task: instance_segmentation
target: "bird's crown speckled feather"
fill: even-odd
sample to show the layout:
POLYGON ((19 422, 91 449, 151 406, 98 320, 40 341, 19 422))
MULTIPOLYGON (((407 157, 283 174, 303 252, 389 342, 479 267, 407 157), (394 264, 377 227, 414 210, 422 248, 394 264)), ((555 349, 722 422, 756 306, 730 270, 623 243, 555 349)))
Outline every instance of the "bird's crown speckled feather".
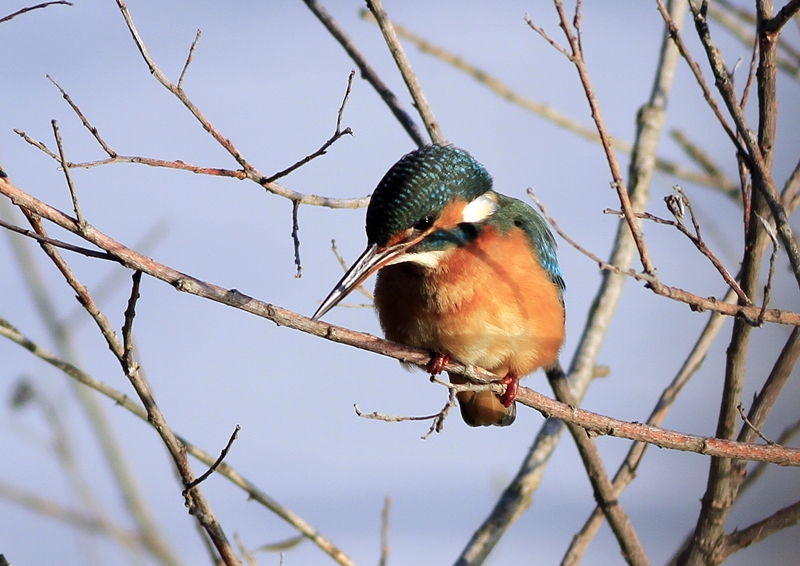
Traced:
POLYGON ((446 203, 457 197, 469 202, 492 189, 492 178, 482 165, 467 152, 453 146, 430 145, 412 152, 404 156, 386 173, 373 194, 366 216, 366 231, 369 242, 385 246, 391 236, 409 228, 427 216, 435 216, 446 203))

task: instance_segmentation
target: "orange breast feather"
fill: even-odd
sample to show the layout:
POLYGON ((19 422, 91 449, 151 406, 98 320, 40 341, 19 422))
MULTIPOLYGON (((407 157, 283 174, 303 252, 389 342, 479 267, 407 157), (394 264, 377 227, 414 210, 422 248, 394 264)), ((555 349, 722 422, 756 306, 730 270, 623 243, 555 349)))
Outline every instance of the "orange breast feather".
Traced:
POLYGON ((508 373, 524 376, 555 361, 564 337, 564 310, 559 290, 539 263, 524 232, 516 227, 503 237, 493 226, 486 226, 480 236, 468 245, 455 249, 433 270, 409 262, 384 267, 378 274, 375 290, 375 303, 381 324, 388 339, 413 346, 446 353, 463 363, 477 365, 502 376, 508 373))

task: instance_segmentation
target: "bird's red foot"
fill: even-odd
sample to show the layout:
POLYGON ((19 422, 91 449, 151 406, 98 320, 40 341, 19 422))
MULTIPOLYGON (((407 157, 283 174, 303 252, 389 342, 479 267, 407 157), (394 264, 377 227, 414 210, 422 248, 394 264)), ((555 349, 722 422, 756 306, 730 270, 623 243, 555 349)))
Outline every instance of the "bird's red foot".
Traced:
POLYGON ((433 376, 440 374, 444 369, 444 367, 448 364, 450 360, 450 356, 443 353, 435 352, 432 356, 427 366, 427 371, 433 376))
POLYGON ((500 398, 500 401, 503 406, 507 408, 513 403, 517 396, 519 384, 519 379, 517 375, 513 374, 507 374, 499 383, 506 385, 506 389, 500 398))

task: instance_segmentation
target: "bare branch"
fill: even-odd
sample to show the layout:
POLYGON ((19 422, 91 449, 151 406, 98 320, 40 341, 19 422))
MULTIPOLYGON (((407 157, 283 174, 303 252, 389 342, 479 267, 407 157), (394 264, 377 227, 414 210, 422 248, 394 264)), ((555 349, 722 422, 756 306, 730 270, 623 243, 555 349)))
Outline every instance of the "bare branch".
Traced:
POLYGON ((397 98, 379 77, 356 47, 350 38, 317 0, 303 0, 308 7, 345 50, 359 69, 363 78, 371 84, 398 121, 419 148, 427 144, 422 135, 410 116, 401 106, 397 98))
MULTIPOLYGON (((99 134, 98 129, 92 126, 78 106, 74 103, 69 95, 65 91, 50 75, 46 75, 46 78, 52 82, 61 93, 63 98, 70 106, 76 114, 81 120, 83 124, 95 138, 105 152, 112 158, 118 157, 117 155, 106 143, 99 134)), ((29 141, 25 134, 16 129, 15 132, 24 137, 28 141, 29 141)))
MULTIPOLYGON (((631 565, 648 565, 649 561, 628 516, 622 508, 608 476, 598 450, 588 431, 576 425, 569 423, 567 425, 574 439, 593 489, 595 499, 602 510, 620 546, 621 551, 627 563, 631 565)), ((558 367, 549 369, 547 373, 548 380, 558 400, 572 407, 577 407, 577 401, 571 391, 560 365, 558 367)))
POLYGON ((66 162, 63 145, 59 129, 56 120, 52 120, 51 122, 59 153, 59 160, 66 178, 72 201, 74 211, 76 215, 79 230, 85 230, 86 222, 82 215, 76 191, 68 168, 66 162))
POLYGON ((432 415, 424 416, 410 416, 388 415, 377 412, 367 413, 362 412, 356 403, 354 406, 356 414, 362 418, 390 422, 424 421, 431 420, 432 422, 430 430, 420 438, 425 440, 431 436, 434 432, 439 433, 443 430, 444 423, 451 409, 456 406, 456 402, 455 395, 457 391, 464 391, 468 390, 472 391, 489 389, 493 391, 500 388, 495 384, 470 384, 462 385, 449 383, 432 376, 430 381, 447 387, 449 390, 449 395, 448 400, 440 411, 432 415))
MULTIPOLYGON (((546 119, 563 128, 593 142, 601 142, 596 128, 586 127, 548 105, 519 94, 498 78, 487 71, 476 67, 466 60, 442 47, 427 40, 394 21, 391 22, 398 36, 411 42, 423 53, 428 54, 461 71, 504 99, 546 119)), ((697 184, 719 189, 724 193, 740 198, 739 187, 720 170, 714 175, 694 171, 686 168, 676 162, 662 158, 656 157, 654 166, 660 171, 697 184)), ((624 153, 631 154, 633 147, 631 143, 615 137, 611 140, 615 148, 624 153)), ((360 12, 361 16, 371 22, 376 23, 369 11, 362 9, 360 12)))
MULTIPOLYGON (((675 211, 670 207, 671 197, 666 197, 665 201, 676 219, 674 226, 691 240, 698 250, 711 262, 731 289, 733 289, 743 305, 752 306, 752 303, 739 284, 721 262, 708 247, 702 238, 700 231, 700 227, 696 219, 691 202, 688 197, 680 186, 677 185, 673 188, 678 192, 680 201, 688 209, 695 233, 691 234, 684 224, 681 216, 675 213, 675 211)), ((761 311, 765 310, 766 303, 761 311)))
POLYGON ((789 0, 779 11, 774 17, 765 21, 761 24, 763 29, 762 33, 769 34, 776 34, 780 32, 782 27, 796 15, 800 9, 800 0, 789 0))
MULTIPOLYGON (((41 244, 44 250, 76 293, 80 302, 95 321, 112 352, 117 358, 148 413, 148 418, 153 424, 171 455, 176 468, 185 485, 193 481, 194 476, 186 456, 185 448, 172 432, 156 403, 149 386, 140 374, 138 366, 132 363, 126 352, 127 348, 118 340, 108 320, 94 302, 86 287, 79 282, 72 271, 56 250, 47 244, 41 244)), ((211 508, 200 490, 194 490, 185 496, 186 505, 214 542, 215 546, 228 566, 236 566, 239 562, 211 508)), ((37 232, 46 236, 39 217, 35 217, 27 211, 23 211, 37 232)), ((139 291, 134 283, 134 292, 129 303, 129 311, 133 313, 131 304, 135 304, 135 296, 139 291)), ((93 231, 88 224, 82 227, 76 223, 75 228, 84 233, 93 231)), ((126 323, 133 319, 132 315, 126 314, 126 323)))
POLYGON ((775 220, 778 233, 789 258, 795 278, 800 286, 800 250, 770 172, 772 160, 771 149, 774 140, 777 102, 775 102, 775 69, 774 65, 776 45, 774 40, 775 32, 769 33, 763 30, 759 36, 761 59, 760 69, 769 71, 761 75, 760 85, 762 96, 760 119, 760 136, 756 135, 748 125, 731 80, 720 53, 712 41, 704 13, 692 5, 697 32, 706 53, 714 75, 717 87, 732 117, 746 149, 742 148, 738 138, 733 140, 743 158, 747 160, 754 175, 754 187, 763 195, 767 205, 775 220), (758 138, 765 136, 769 138, 768 144, 761 144, 766 141, 758 138))
MULTIPOLYGON (((658 295, 688 304, 692 310, 699 311, 709 310, 732 316, 741 316, 749 325, 758 325, 759 321, 778 322, 795 326, 800 325, 800 313, 787 312, 776 309, 769 309, 764 312, 763 320, 761 319, 763 308, 753 305, 732 304, 728 302, 711 297, 705 298, 676 287, 672 287, 664 284, 656 277, 629 268, 625 269, 603 260, 579 244, 563 231, 536 196, 532 189, 528 189, 528 194, 539 208, 544 218, 561 237, 576 249, 588 257, 602 269, 615 274, 631 277, 637 280, 646 282, 646 286, 658 295)), ((647 218, 656 219, 650 214, 647 218)))
MULTIPOLYGON (((775 231, 772 225, 759 215, 756 216, 763 226, 765 231, 768 235, 773 245, 772 253, 770 254, 768 275, 767 280, 764 286, 762 310, 760 311, 763 313, 765 312, 769 303, 770 295, 772 287, 772 283, 775 270, 775 264, 779 248, 780 248, 775 231)), ((763 321, 763 314, 759 316, 759 322, 763 321)))
MULTIPOLYGON (((631 202, 631 198, 622 176, 621 169, 603 119, 601 110, 595 94, 577 37, 579 30, 572 31, 561 0, 553 0, 560 19, 560 23, 570 47, 568 57, 575 66, 582 84, 596 126, 606 155, 612 177, 612 186, 616 191, 619 198, 621 207, 639 253, 644 272, 648 275, 655 276, 656 271, 649 256, 648 250, 631 202)), ((528 17, 529 25, 533 24, 528 17)))
POLYGON ((697 82, 701 89, 706 100, 720 124, 739 153, 744 159, 748 159, 747 151, 728 124, 704 78, 701 68, 692 56, 682 39, 682 35, 664 5, 662 0, 656 0, 660 12, 668 28, 671 37, 681 54, 686 61, 693 73, 697 82))
POLYGON ((12 19, 20 15, 30 11, 47 7, 51 5, 64 5, 73 6, 73 3, 68 1, 62 0, 51 1, 42 3, 32 6, 21 9, 4 17, 0 18, 0 23, 3 23, 12 19))
MULTIPOLYGON (((83 238, 104 249, 110 249, 128 268, 140 270, 173 286, 177 290, 206 298, 273 321, 280 326, 288 327, 333 341, 394 358, 405 363, 426 367, 430 360, 430 352, 386 341, 368 334, 354 331, 309 318, 278 306, 263 302, 233 289, 227 289, 180 272, 135 252, 96 229, 88 226, 83 238)), ((517 401, 546 415, 579 425, 592 432, 652 443, 662 447, 742 460, 768 460, 785 465, 800 466, 800 449, 744 444, 733 441, 690 435, 623 421, 567 406, 530 389, 521 386, 517 401)), ((14 187, 7 179, 0 179, 0 193, 6 194, 17 204, 73 232, 77 230, 75 220, 14 187)), ((489 383, 497 379, 496 375, 482 369, 470 367, 451 361, 442 369, 467 377, 476 383, 489 383)))
MULTIPOLYGON (((355 71, 351 71, 348 80, 345 94, 337 115, 337 120, 334 134, 317 150, 313 153, 305 157, 289 167, 273 175, 266 180, 267 183, 272 183, 278 179, 283 177, 294 171, 314 159, 327 153, 327 149, 340 138, 346 135, 354 135, 350 127, 341 130, 341 125, 344 109, 349 98, 355 71)), ((299 201, 292 201, 296 203, 299 201)))
POLYGON ((292 232, 291 232, 294 250, 294 260, 296 267, 296 272, 295 277, 299 279, 302 275, 302 266, 300 256, 299 222, 298 219, 299 203, 295 200, 292 205, 292 232))
POLYGON ((216 471, 227 455, 234 441, 238 438, 238 434, 242 428, 237 424, 226 445, 221 452, 219 456, 207 471, 187 485, 183 493, 185 497, 187 492, 206 480, 210 475, 216 471))
POLYGON ((189 66, 193 59, 194 52, 201 36, 201 31, 199 28, 196 33, 196 36, 191 45, 188 53, 187 58, 182 70, 178 81, 176 85, 178 89, 182 89, 182 84, 189 66))
POLYGON ((743 403, 739 403, 737 408, 742 419, 746 426, 768 444, 776 444, 761 433, 762 432, 750 421, 745 412, 743 403))
POLYGON ((720 552, 723 561, 732 554, 751 545, 761 541, 785 528, 797 524, 800 520, 800 500, 777 511, 771 516, 741 530, 736 530, 725 537, 724 546, 720 552))
MULTIPOLYGON (((711 313, 708 321, 690 353, 671 383, 662 393, 647 421, 649 425, 660 426, 685 385, 703 363, 709 350, 725 321, 724 316, 718 313, 711 313)), ((594 536, 602 525, 604 515, 600 508, 596 507, 581 529, 574 537, 562 561, 560 566, 577 566, 594 536)), ((636 471, 648 447, 647 444, 635 442, 631 446, 624 460, 617 470, 613 482, 616 497, 620 497, 623 491, 635 477, 636 471)), ((729 290, 724 300, 728 302, 733 300, 733 291, 729 290)))
POLYGON ((335 199, 299 193, 273 182, 269 182, 268 178, 257 170, 239 151, 227 137, 223 136, 192 102, 182 89, 173 84, 169 80, 158 67, 150 55, 134 24, 124 0, 117 0, 117 4, 121 11, 133 39, 152 75, 186 107, 218 144, 220 144, 242 168, 245 177, 255 182, 274 194, 304 204, 322 206, 333 208, 357 208, 366 206, 368 199, 335 199))
MULTIPOLYGON (((147 412, 129 396, 93 378, 73 365, 61 359, 40 346, 25 336, 5 319, 0 316, 0 334, 30 351, 31 353, 62 371, 76 381, 101 393, 142 420, 150 424, 147 412)), ((347 557, 341 550, 300 517, 270 497, 251 482, 239 474, 234 468, 223 462, 218 468, 217 472, 245 491, 250 498, 258 502, 286 521, 314 543, 322 550, 343 566, 354 566, 354 562, 347 557)), ((215 458, 179 435, 176 436, 188 453, 209 467, 215 463, 215 458)))
POLYGON ((58 240, 40 235, 32 231, 8 223, 0 219, 0 226, 11 231, 35 240, 41 243, 46 243, 50 245, 90 257, 116 262, 119 262, 118 258, 106 252, 100 252, 74 245, 58 240))
POLYGON ((380 0, 367 0, 367 6, 377 21, 389 49, 402 76, 431 139, 432 143, 442 145, 447 145, 447 141, 443 135, 423 92, 406 56, 392 24, 387 15, 380 0))

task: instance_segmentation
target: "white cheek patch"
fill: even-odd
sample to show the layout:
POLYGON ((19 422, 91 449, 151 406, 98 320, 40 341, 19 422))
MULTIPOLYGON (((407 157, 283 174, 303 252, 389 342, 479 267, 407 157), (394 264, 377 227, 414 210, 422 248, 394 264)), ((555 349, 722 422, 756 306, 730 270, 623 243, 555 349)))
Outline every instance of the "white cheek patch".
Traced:
POLYGON ((416 253, 412 252, 402 254, 388 262, 386 265, 392 265, 407 262, 412 262, 427 268, 432 269, 437 268, 440 262, 449 254, 449 250, 433 250, 429 251, 416 253))
POLYGON ((497 209, 497 198, 495 194, 491 192, 487 192, 467 204, 463 210, 462 215, 462 222, 467 223, 479 223, 485 220, 495 213, 497 209))

